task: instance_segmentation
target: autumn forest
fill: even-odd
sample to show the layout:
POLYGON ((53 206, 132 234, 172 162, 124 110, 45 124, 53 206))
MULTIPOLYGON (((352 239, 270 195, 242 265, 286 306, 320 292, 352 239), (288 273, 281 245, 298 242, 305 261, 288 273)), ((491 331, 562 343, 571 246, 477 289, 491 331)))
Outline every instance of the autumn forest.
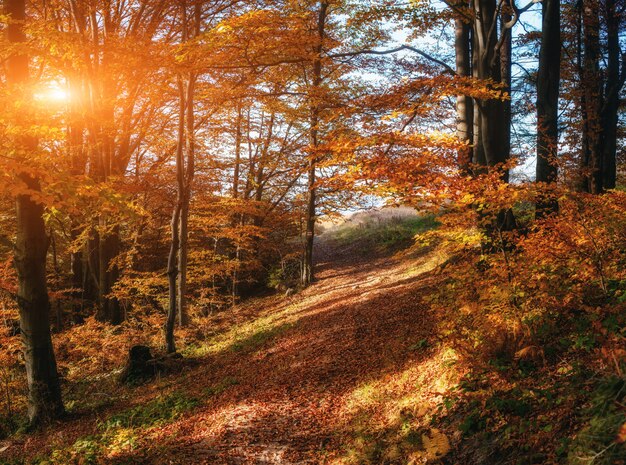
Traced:
POLYGON ((615 0, 1 0, 0 37, 0 464, 248 464, 626 465, 626 4, 615 0))

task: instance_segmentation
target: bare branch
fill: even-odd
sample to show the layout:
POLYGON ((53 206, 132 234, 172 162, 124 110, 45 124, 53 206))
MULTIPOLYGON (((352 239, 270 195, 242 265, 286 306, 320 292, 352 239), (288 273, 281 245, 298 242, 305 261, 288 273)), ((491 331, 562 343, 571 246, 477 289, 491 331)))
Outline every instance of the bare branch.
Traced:
POLYGON ((407 44, 403 44, 395 48, 387 50, 375 50, 369 49, 333 54, 327 55, 332 58, 338 58, 362 55, 368 54, 373 55, 384 55, 396 53, 405 50, 411 51, 425 58, 430 61, 439 65, 445 68, 446 72, 456 76, 456 71, 450 66, 444 62, 421 50, 407 44))

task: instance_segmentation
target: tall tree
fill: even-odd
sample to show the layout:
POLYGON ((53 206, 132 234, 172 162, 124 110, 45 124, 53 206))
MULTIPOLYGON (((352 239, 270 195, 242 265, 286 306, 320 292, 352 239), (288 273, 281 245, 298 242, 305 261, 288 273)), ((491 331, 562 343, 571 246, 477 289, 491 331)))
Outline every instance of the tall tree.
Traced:
MULTIPOLYGON (((472 12, 470 16, 472 23, 472 53, 473 77, 483 82, 494 82, 505 92, 510 92, 512 55, 511 31, 521 15, 532 3, 521 9, 517 7, 514 0, 473 0, 471 4, 472 12)), ((511 110, 510 101, 496 98, 476 98, 474 102, 474 164, 492 167, 499 167, 510 160, 511 110)), ((515 227, 515 219, 510 209, 499 213, 495 225, 497 229, 509 230, 515 227)), ((508 168, 502 171, 502 180, 507 183, 509 179, 508 168)))
MULTIPOLYGON (((467 169, 472 162, 472 152, 471 145, 474 136, 473 131, 473 120, 474 108, 472 98, 467 95, 458 95, 456 105, 457 113, 457 136, 461 142, 468 142, 468 146, 463 148, 459 156, 459 164, 463 169, 467 169)), ((469 18, 462 14, 458 14, 455 18, 455 45, 456 67, 456 75, 464 77, 470 77, 472 72, 471 59, 471 26, 469 18)), ((464 12, 468 12, 468 1, 463 1, 456 4, 457 8, 462 8, 464 12)))
POLYGON ((309 94, 310 104, 310 142, 311 152, 309 156, 308 179, 308 193, 306 209, 306 216, 305 249, 302 276, 302 283, 306 285, 310 284, 314 278, 313 252, 315 232, 316 214, 316 175, 318 152, 320 141, 319 137, 320 111, 320 93, 322 81, 322 55, 329 4, 326 0, 319 1, 317 20, 317 42, 314 47, 314 52, 312 66, 312 81, 309 94))
MULTIPOLYGON (((49 242, 43 217, 44 207, 39 197, 41 190, 40 181, 33 170, 26 169, 18 175, 24 186, 24 191, 19 194, 16 201, 17 231, 14 259, 18 277, 18 290, 17 295, 29 393, 29 417, 32 424, 50 420, 59 417, 64 411, 58 374, 49 325, 49 301, 46 278, 46 259, 49 242)), ((29 70, 29 57, 18 49, 8 59, 6 63, 7 83, 17 100, 28 100, 29 70)), ((8 42, 18 46, 26 40, 24 30, 26 15, 24 0, 4 0, 5 13, 10 19, 6 32, 8 42)), ((38 142, 35 137, 28 135, 17 135, 14 142, 16 153, 24 167, 29 167, 29 158, 37 149, 38 142)), ((26 133, 27 123, 16 118, 15 125, 23 125, 22 132, 26 133)))
MULTIPOLYGON (((188 257, 188 235, 189 211, 195 168, 195 153, 196 149, 195 136, 195 112, 194 107, 196 82, 198 75, 194 69, 187 73, 185 82, 179 82, 179 97, 184 103, 184 116, 185 124, 179 127, 179 131, 184 129, 184 137, 179 138, 179 143, 184 142, 185 157, 177 159, 177 172, 180 168, 178 179, 178 187, 180 195, 181 207, 179 226, 179 232, 180 242, 178 252, 178 261, 179 275, 177 293, 178 320, 181 326, 187 325, 189 319, 186 302, 188 257)), ((193 6, 193 16, 189 20, 187 16, 187 3, 182 1, 182 29, 183 41, 194 40, 199 36, 201 28, 201 3, 197 0, 193 6)))
MULTIPOLYGON (((169 301, 168 313, 166 325, 166 342, 168 354, 176 351, 173 332, 176 315, 180 325, 186 325, 188 318, 186 308, 186 287, 188 244, 188 228, 189 212, 192 184, 195 172, 195 143, 194 139, 195 127, 194 97, 197 75, 194 71, 190 71, 184 76, 180 73, 177 78, 178 98, 179 103, 176 154, 176 176, 177 198, 172 215, 171 224, 171 240, 168 261, 169 301)), ((199 1, 194 4, 193 29, 194 33, 190 36, 190 28, 187 9, 187 2, 183 0, 180 4, 181 20, 181 43, 186 44, 190 39, 199 35, 201 10, 199 1)))
MULTIPOLYGON (((557 158, 559 132, 558 131, 558 103, 559 97, 561 57, 560 0, 543 0, 542 5, 542 31, 537 78, 537 148, 536 181, 544 183, 555 183, 558 175, 557 158)), ((536 205, 536 215, 540 217, 558 210, 558 202, 550 195, 548 198, 540 198, 536 205)))
POLYGON ((615 188, 616 178, 616 160, 619 95, 626 81, 626 55, 621 54, 619 39, 620 27, 624 20, 626 5, 615 0, 579 0, 578 7, 581 25, 578 32, 583 36, 579 39, 581 44, 582 63, 579 69, 581 90, 581 112, 583 120, 583 133, 581 163, 582 174, 579 189, 596 194, 602 193, 606 189, 615 188), (603 48, 601 37, 602 30, 606 29, 606 48, 603 48), (601 69, 601 63, 606 57, 606 69, 601 69))
POLYGON ((606 19, 607 35, 607 57, 606 80, 604 90, 605 97, 602 109, 602 127, 604 131, 602 139, 602 157, 604 161, 603 189, 612 189, 616 188, 616 162, 617 140, 618 114, 620 102, 619 95, 626 81, 626 54, 622 54, 619 41, 620 28, 624 23, 624 17, 626 13, 626 4, 618 0, 606 0, 604 15, 606 19))

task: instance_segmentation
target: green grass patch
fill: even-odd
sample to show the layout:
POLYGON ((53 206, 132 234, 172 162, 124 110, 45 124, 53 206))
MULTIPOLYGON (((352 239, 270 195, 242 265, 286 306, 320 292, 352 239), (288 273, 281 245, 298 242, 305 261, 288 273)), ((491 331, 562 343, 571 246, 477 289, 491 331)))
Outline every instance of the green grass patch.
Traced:
POLYGON ((186 357, 198 357, 210 355, 215 355, 226 352, 250 352, 258 349, 274 338, 278 336, 294 326, 296 317, 290 314, 295 308, 289 307, 279 313, 271 314, 233 326, 228 330, 222 333, 218 334, 202 343, 188 346, 182 354, 186 357))
POLYGON ((240 338, 231 345, 231 350, 238 352, 248 352, 256 350, 264 345, 268 342, 284 332, 292 326, 291 324, 282 324, 284 325, 260 328, 257 331, 253 332, 244 338, 240 338))
POLYGON ((599 465, 609 465, 619 463, 626 457, 626 443, 617 440, 618 434, 622 425, 626 424, 626 413, 623 408, 626 400, 626 378, 614 376, 602 380, 592 392, 591 401, 591 407, 585 411, 586 422, 587 426, 576 434, 569 449, 568 463, 574 465, 592 464, 599 465))
POLYGON ((345 225, 332 233, 334 238, 342 245, 348 245, 354 243, 359 243, 371 246, 379 250, 391 250, 410 245, 414 240, 415 236, 437 227, 438 223, 434 215, 426 215, 424 216, 394 217, 383 219, 371 219, 354 226, 345 225))
MULTIPOLYGON (((136 406, 113 415, 98 425, 99 433, 79 438, 71 446, 56 448, 48 457, 36 459, 30 463, 51 465, 72 464, 88 465, 106 463, 111 463, 111 456, 129 453, 139 449, 148 429, 170 423, 197 406, 201 401, 182 392, 175 392, 159 396, 145 404, 136 406)), ((124 463, 115 460, 114 463, 124 463)))
POLYGON ((239 382, 236 378, 227 376, 222 379, 221 381, 214 385, 209 387, 205 390, 205 393, 209 398, 217 396, 221 394, 231 387, 239 384, 239 382))
POLYGON ((100 429, 107 430, 113 428, 124 428, 147 427, 170 422, 176 419, 186 412, 192 409, 198 405, 199 400, 184 393, 179 392, 175 392, 165 396, 160 396, 144 404, 114 415, 100 425, 100 429))

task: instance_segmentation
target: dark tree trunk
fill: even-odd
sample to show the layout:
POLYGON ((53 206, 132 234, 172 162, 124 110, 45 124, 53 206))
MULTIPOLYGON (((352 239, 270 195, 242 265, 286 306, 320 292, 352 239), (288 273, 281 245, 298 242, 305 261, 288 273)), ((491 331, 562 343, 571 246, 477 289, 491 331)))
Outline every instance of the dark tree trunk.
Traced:
MULTIPOLYGON (((60 385, 51 337, 49 319, 49 302, 46 279, 46 259, 49 243, 43 218, 44 206, 32 198, 31 193, 41 192, 39 181, 26 171, 18 176, 28 191, 17 196, 16 206, 17 220, 17 233, 14 259, 18 277, 18 291, 17 295, 29 393, 29 418, 32 425, 59 417, 64 411, 61 395, 60 385)), ((27 100, 21 87, 29 83, 28 56, 18 52, 9 57, 6 64, 8 85, 14 87, 15 98, 27 100)), ((26 41, 23 29, 25 17, 25 0, 5 0, 5 14, 12 18, 6 30, 8 42, 16 44, 26 41)), ((17 137, 16 143, 25 153, 34 152, 37 146, 37 140, 28 136, 17 137)))
MULTIPOLYGON (((542 4, 542 32, 537 80, 537 147, 536 182, 547 183, 556 183, 558 172, 556 161, 558 153, 558 106, 560 79, 560 61, 561 51, 560 24, 560 0, 544 0, 542 4)), ((556 212, 558 208, 558 202, 553 195, 548 195, 539 199, 536 204, 536 217, 540 217, 556 212)))
MULTIPOLYGON (((491 81, 501 83, 505 91, 510 91, 511 65, 511 18, 509 14, 498 10, 502 3, 495 0, 473 0, 472 4, 474 15, 472 24, 473 48, 473 76, 483 81, 491 81)), ((511 110, 510 102, 497 99, 474 99, 474 162, 483 166, 502 169, 502 181, 509 182, 509 169, 499 168, 510 159, 511 110)), ((511 209, 499 212, 492 227, 499 231, 515 229, 516 225, 511 209)))
POLYGON ((171 229, 171 239, 167 271, 169 291, 169 300, 168 311, 165 329, 166 349, 168 353, 172 353, 176 352, 174 333, 175 322, 176 322, 178 300, 177 295, 177 283, 179 275, 179 264, 178 255, 180 248, 180 222, 181 212, 183 208, 184 182, 184 156, 186 109, 185 88, 181 76, 178 80, 179 100, 179 107, 178 136, 176 152, 177 199, 173 211, 170 225, 171 229))
MULTIPOLYGON (((72 318, 75 323, 80 323, 82 319, 83 302, 85 297, 84 292, 84 264, 82 251, 80 249, 70 253, 70 269, 72 286, 73 290, 72 295, 73 299, 72 310, 73 308, 72 318)), ((71 228, 70 235, 72 243, 74 243, 78 240, 81 231, 79 227, 76 223, 72 223, 71 228)))
POLYGON ((581 83, 583 87, 584 103, 584 118, 583 149, 584 153, 582 158, 585 175, 586 190, 597 195, 603 191, 603 158, 601 150, 602 121, 601 114, 603 88, 599 64, 601 55, 600 40, 599 0, 582 0, 583 42, 584 51, 581 83))
MULTIPOLYGON (((508 29, 503 30, 500 44, 497 33, 498 29, 497 24, 499 17, 496 13, 496 0, 474 0, 473 4, 475 16, 472 26, 473 42, 473 74, 475 78, 487 81, 502 82, 508 91, 508 81, 510 74, 510 35, 508 29)), ((476 99, 474 103, 475 117, 475 143, 474 156, 475 162, 481 162, 487 166, 495 166, 505 162, 509 159, 510 151, 510 111, 507 111, 507 104, 500 100, 492 99, 476 99)), ((502 176, 508 181, 508 172, 504 171, 502 176)))
MULTIPOLYGON (((501 32, 503 39, 499 50, 501 82, 504 86, 504 90, 509 94, 509 98, 501 102, 503 118, 502 123, 502 130, 500 134, 500 141, 503 160, 505 161, 509 159, 511 154, 511 137, 512 115, 511 90, 512 76, 512 33, 504 27, 513 18, 508 10, 501 14, 500 20, 501 24, 501 32)), ((506 175, 508 178, 508 169, 506 175)))
POLYGON ((586 112, 586 105, 584 88, 583 53, 584 48, 583 39, 583 0, 577 0, 576 7, 576 46, 577 50, 576 61, 576 67, 579 78, 579 108, 581 116, 581 152, 579 160, 579 172, 576 178, 576 189, 581 192, 589 192, 589 186, 586 171, 589 164, 588 135, 588 120, 586 112))
MULTIPOLYGON (((172 227, 178 227, 177 265, 176 269, 177 279, 175 292, 176 306, 179 326, 186 326, 189 322, 186 297, 187 288, 188 240, 189 235, 188 231, 189 213, 193 181, 195 173, 195 127, 194 98, 197 73, 189 72, 185 83, 181 77, 179 81, 180 116, 176 164, 177 176, 178 204, 178 223, 172 227)), ((184 43, 190 38, 190 31, 187 9, 187 1, 182 1, 181 6, 182 25, 181 38, 184 43)), ((192 25, 192 38, 199 36, 201 21, 201 3, 196 1, 193 8, 192 25)))
POLYGON ((188 243, 189 234, 188 229, 190 203, 192 192, 192 187, 195 169, 195 145, 194 134, 195 128, 194 105, 195 79, 195 74, 190 74, 187 84, 185 102, 185 110, 187 114, 186 121, 186 146, 186 159, 182 167, 183 171, 183 183, 181 187, 181 206, 179 226, 178 272, 179 271, 177 295, 178 319, 179 326, 186 326, 189 322, 189 318, 186 299, 187 285, 188 243))
POLYGON ((177 311, 177 301, 176 296, 178 271, 177 264, 177 251, 179 247, 179 230, 178 226, 179 222, 181 207, 180 202, 177 202, 172 215, 171 226, 171 231, 172 237, 168 259, 168 267, 167 271, 169 292, 169 302, 165 330, 166 347, 167 353, 172 353, 176 352, 174 333, 177 311))
MULTIPOLYGON (((70 120, 68 126, 68 148, 71 164, 71 176, 80 176, 85 174, 86 164, 84 141, 84 125, 81 115, 83 100, 81 80, 79 76, 72 76, 69 80, 72 97, 70 120)), ((87 266, 82 248, 77 248, 70 253, 70 268, 73 292, 73 319, 76 324, 82 322, 82 313, 85 298, 89 298, 86 287, 85 275, 87 266)), ((72 216, 70 220, 70 235, 73 247, 78 246, 77 242, 81 235, 82 229, 80 222, 76 217, 72 216)))
POLYGON ((618 0, 606 0, 605 7, 605 14, 607 25, 607 63, 604 105, 602 111, 602 132, 603 189, 614 189, 616 185, 616 161, 619 94, 624 85, 626 77, 626 56, 621 57, 619 39, 619 32, 622 19, 617 10, 618 0))
MULTIPOLYGON (((111 230, 100 236, 98 253, 99 259, 99 284, 98 293, 99 307, 97 316, 99 320, 109 322, 115 325, 120 324, 124 319, 124 315, 119 301, 117 298, 110 295, 120 275, 118 266, 114 263, 114 259, 118 256, 121 250, 121 243, 119 230, 119 226, 114 226, 111 230)), ((101 216, 100 220, 101 224, 101 232, 108 228, 105 217, 101 216)))

